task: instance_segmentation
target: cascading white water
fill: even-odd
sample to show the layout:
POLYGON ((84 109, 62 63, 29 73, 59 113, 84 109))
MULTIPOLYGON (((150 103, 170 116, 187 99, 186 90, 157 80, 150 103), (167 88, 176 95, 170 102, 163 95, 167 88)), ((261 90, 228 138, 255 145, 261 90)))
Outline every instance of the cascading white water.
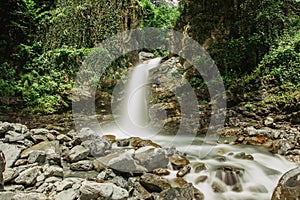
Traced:
MULTIPOLYGON (((200 191, 204 193, 205 199, 210 200, 218 199, 231 200, 266 200, 271 198, 272 192, 282 174, 290 169, 294 168, 297 164, 289 162, 279 155, 273 155, 269 153, 265 149, 251 146, 238 146, 219 144, 214 146, 204 145, 197 145, 197 141, 190 145, 189 137, 186 144, 183 137, 178 141, 174 140, 174 136, 160 136, 150 137, 152 130, 149 125, 148 106, 148 92, 147 90, 149 70, 158 66, 161 60, 159 57, 137 66, 132 72, 124 91, 125 97, 123 101, 119 118, 113 128, 109 127, 104 133, 112 133, 119 138, 135 136, 153 140, 165 147, 174 146, 180 151, 185 152, 192 165, 200 162, 205 164, 206 169, 199 172, 192 171, 184 177, 188 182, 192 182, 200 191), (233 176, 234 181, 239 184, 239 188, 235 188, 232 184, 225 184, 223 178, 228 179, 228 173, 220 170, 225 168, 237 169, 242 171, 242 175, 237 175, 232 171, 227 172, 233 176), (234 156, 242 152, 253 156, 253 160, 242 159, 234 156), (221 187, 223 191, 214 191, 212 185, 216 183, 221 187), (207 176, 206 180, 202 182, 196 180, 201 176, 207 176), (219 175, 216 173, 219 169, 219 175)), ((166 178, 176 177, 176 172, 172 171, 166 178)), ((201 140, 200 137, 195 140, 201 140)))

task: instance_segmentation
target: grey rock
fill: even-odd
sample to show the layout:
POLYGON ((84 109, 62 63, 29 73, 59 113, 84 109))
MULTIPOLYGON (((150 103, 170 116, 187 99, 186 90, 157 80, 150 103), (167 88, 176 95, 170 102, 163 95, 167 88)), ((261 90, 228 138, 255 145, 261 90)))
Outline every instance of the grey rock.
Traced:
POLYGON ((71 188, 71 189, 66 190, 59 192, 56 196, 55 194, 54 200, 73 200, 78 199, 78 191, 75 191, 77 190, 71 188))
POLYGON ((58 154, 60 154, 59 142, 57 141, 45 141, 41 142, 31 147, 26 149, 21 153, 21 157, 23 158, 29 155, 29 152, 34 151, 43 151, 47 153, 49 151, 53 151, 58 154))
POLYGON ((0 150, 2 150, 5 156, 6 160, 6 167, 12 167, 12 166, 18 158, 20 154, 20 153, 23 148, 18 145, 7 144, 5 143, 0 142, 0 150))
POLYGON ((264 122, 265 126, 269 127, 273 125, 274 121, 274 119, 270 117, 267 117, 264 122))
POLYGON ((186 185, 180 188, 169 188, 169 189, 162 192, 160 194, 158 199, 165 200, 175 200, 173 199, 181 200, 194 199, 194 189, 192 184, 186 184, 186 185))
POLYGON ((62 143, 65 142, 70 142, 72 139, 69 137, 63 134, 61 134, 57 136, 56 139, 62 143))
POLYGON ((31 186, 31 185, 35 184, 37 176, 38 176, 40 172, 40 168, 38 167, 33 167, 28 169, 27 169, 20 173, 18 177, 15 180, 16 183, 18 184, 22 184, 27 186, 31 186))
POLYGON ((96 183, 88 181, 84 181, 82 184, 82 186, 80 188, 80 200, 90 200, 95 199, 95 200, 99 198, 102 199, 120 200, 127 199, 127 198, 129 195, 128 191, 115 185, 111 183, 96 183))
POLYGON ((56 165, 60 166, 61 164, 61 156, 53 151, 48 151, 46 154, 46 162, 51 165, 56 165))
POLYGON ((113 169, 114 169, 121 172, 141 172, 146 171, 146 169, 141 167, 142 166, 138 166, 133 158, 134 149, 123 152, 119 152, 110 154, 104 157, 98 159, 99 161, 113 169))
POLYGON ((300 173, 300 167, 297 167, 293 169, 284 174, 280 179, 272 195, 272 200, 282 200, 295 199, 299 199, 300 197, 300 179, 299 181, 300 173))
POLYGON ((7 122, 2 122, 4 123, 0 122, 0 136, 4 136, 6 132, 12 130, 10 131, 14 130, 14 128, 12 124, 7 122))
POLYGON ((102 180, 108 180, 113 178, 117 176, 116 175, 113 171, 112 169, 108 168, 105 169, 101 172, 98 174, 97 179, 102 180))
POLYGON ((49 130, 44 128, 40 128, 36 129, 31 129, 30 132, 34 135, 45 135, 49 133, 49 130))
POLYGON ((80 161, 73 163, 70 165, 70 169, 76 171, 88 171, 93 169, 93 165, 92 161, 88 160, 80 160, 80 161))
POLYGON ((227 190, 225 184, 219 181, 214 181, 211 186, 214 192, 218 193, 222 193, 226 191, 227 190))
POLYGON ((31 151, 29 154, 28 161, 29 164, 35 163, 35 162, 41 165, 42 164, 45 162, 46 158, 46 153, 44 151, 40 151, 39 150, 35 151, 31 151))
POLYGON ((13 143, 11 142, 16 142, 21 140, 25 140, 23 139, 25 138, 23 134, 18 133, 14 131, 8 131, 5 135, 5 141, 9 142, 13 143))
POLYGON ((167 179, 165 179, 157 175, 152 174, 148 173, 146 173, 141 176, 140 181, 141 185, 149 192, 158 192, 158 193, 164 190, 171 188, 171 187, 167 179))
POLYGON ((166 168, 168 164, 169 160, 164 149, 160 148, 156 148, 149 146, 144 146, 146 147, 142 147, 136 150, 134 154, 134 158, 139 161, 139 164, 146 168, 148 171, 152 171, 157 168, 166 168))
POLYGON ((19 133, 23 134, 28 131, 27 125, 26 127, 25 125, 18 123, 12 123, 11 125, 13 126, 13 130, 19 133))
POLYGON ((74 162, 85 159, 85 157, 86 159, 89 153, 89 150, 86 148, 80 145, 78 145, 76 146, 71 149, 69 154, 70 162, 74 162))
POLYGON ((48 199, 46 195, 39 193, 20 193, 15 195, 14 195, 12 199, 13 200, 21 200, 19 199, 26 200, 46 200, 48 199))
POLYGON ((56 189, 58 192, 71 188, 76 184, 81 185, 81 184, 84 180, 85 179, 77 178, 66 178, 60 182, 59 181, 56 185, 57 189, 56 189))
POLYGON ((2 191, 1 190, 0 195, 1 200, 12 200, 12 199, 15 194, 15 192, 7 191, 2 191))
POLYGON ((52 166, 46 166, 45 169, 44 173, 45 177, 55 176, 59 177, 63 177, 64 173, 62 168, 58 166, 50 165, 52 166))
POLYGON ((111 143, 107 139, 95 136, 92 136, 92 137, 88 139, 83 141, 82 144, 84 146, 89 149, 90 155, 95 157, 104 156, 106 151, 111 149, 111 143))
POLYGON ((3 174, 4 178, 4 181, 5 183, 10 181, 17 177, 19 174, 19 173, 16 169, 12 168, 6 168, 6 169, 3 174))

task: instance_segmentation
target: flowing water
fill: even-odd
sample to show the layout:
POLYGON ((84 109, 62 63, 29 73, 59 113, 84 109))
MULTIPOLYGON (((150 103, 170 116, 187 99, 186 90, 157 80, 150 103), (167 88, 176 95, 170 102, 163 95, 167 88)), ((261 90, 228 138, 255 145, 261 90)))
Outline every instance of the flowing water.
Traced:
MULTIPOLYGON (((148 115, 148 89, 147 87, 149 70, 159 65, 161 59, 157 58, 151 60, 146 63, 138 65, 133 71, 124 90, 125 95, 120 112, 117 109, 114 114, 121 117, 115 119, 115 124, 102 131, 115 134, 118 138, 131 137, 135 136, 150 139, 165 147, 174 147, 178 150, 185 153, 192 165, 205 164, 205 169, 199 171, 194 168, 183 178, 192 183, 204 194, 206 199, 247 200, 253 199, 258 200, 270 199, 273 191, 282 174, 297 165, 288 161, 284 157, 277 155, 273 155, 263 148, 252 146, 243 146, 220 144, 208 144, 201 138, 197 138, 169 136, 160 136, 153 134, 156 130, 151 129, 150 119, 148 115), (243 159, 242 155, 246 155, 252 159, 243 159)), ((166 178, 176 177, 176 171, 172 171, 166 178)))

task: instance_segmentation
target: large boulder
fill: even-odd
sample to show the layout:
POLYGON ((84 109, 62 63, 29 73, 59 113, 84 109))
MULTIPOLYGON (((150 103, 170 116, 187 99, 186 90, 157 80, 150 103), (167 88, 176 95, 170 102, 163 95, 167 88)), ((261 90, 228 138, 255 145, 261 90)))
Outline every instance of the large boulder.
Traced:
POLYGON ((272 195, 272 200, 285 200, 296 199, 300 199, 300 166, 289 171, 283 175, 279 181, 277 186, 274 191, 272 195))
POLYGON ((149 171, 153 171, 154 169, 161 168, 166 168, 168 164, 169 160, 164 149, 160 148, 156 148, 152 146, 146 146, 140 148, 135 151, 134 158, 139 161, 139 164, 146 168, 149 171))

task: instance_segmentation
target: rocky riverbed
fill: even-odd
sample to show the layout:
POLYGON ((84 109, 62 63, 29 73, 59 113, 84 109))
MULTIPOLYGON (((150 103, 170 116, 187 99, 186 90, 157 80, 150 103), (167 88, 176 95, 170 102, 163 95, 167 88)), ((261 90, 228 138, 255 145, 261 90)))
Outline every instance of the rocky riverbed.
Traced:
MULTIPOLYGON (((0 192, 1 200, 14 200, 22 198, 30 200, 51 199, 62 199, 67 200, 78 199, 82 200, 99 199, 199 199, 205 199, 205 191, 201 191, 194 186, 198 183, 203 182, 210 178, 204 175, 199 176, 192 182, 184 178, 191 173, 196 174, 208 169, 204 162, 191 162, 188 156, 171 147, 162 147, 152 141, 135 137, 119 139, 112 135, 97 136, 90 128, 82 128, 80 132, 72 130, 64 132, 42 128, 30 129, 24 125, 15 123, 0 122, 0 149, 4 152, 6 159, 6 168, 4 172, 4 191, 0 192)), ((231 143, 258 144, 270 147, 280 153, 285 152, 286 157, 294 161, 299 161, 298 146, 299 130, 277 131, 269 127, 259 129, 250 127, 233 132, 239 133, 231 143), (274 136, 267 138, 265 132, 274 136), (266 139, 260 141, 261 133, 266 139), (272 145, 267 145, 270 138, 272 145)), ((228 187, 235 192, 239 192, 243 190, 239 181, 244 173, 244 169, 236 168, 225 165, 215 170, 220 180, 210 185, 211 189, 218 194, 224 192, 228 187)), ((299 194, 299 184, 297 180, 299 167, 295 173, 291 172, 284 176, 276 189, 273 199, 282 199, 284 194, 288 197, 294 194, 299 194)), ((254 159, 252 155, 241 152, 232 156, 243 162, 254 159)), ((224 162, 225 157, 220 155, 214 159, 218 162, 224 162)), ((230 136, 231 131, 225 130, 222 135, 230 136)), ((265 192, 262 186, 260 192, 265 192)))

